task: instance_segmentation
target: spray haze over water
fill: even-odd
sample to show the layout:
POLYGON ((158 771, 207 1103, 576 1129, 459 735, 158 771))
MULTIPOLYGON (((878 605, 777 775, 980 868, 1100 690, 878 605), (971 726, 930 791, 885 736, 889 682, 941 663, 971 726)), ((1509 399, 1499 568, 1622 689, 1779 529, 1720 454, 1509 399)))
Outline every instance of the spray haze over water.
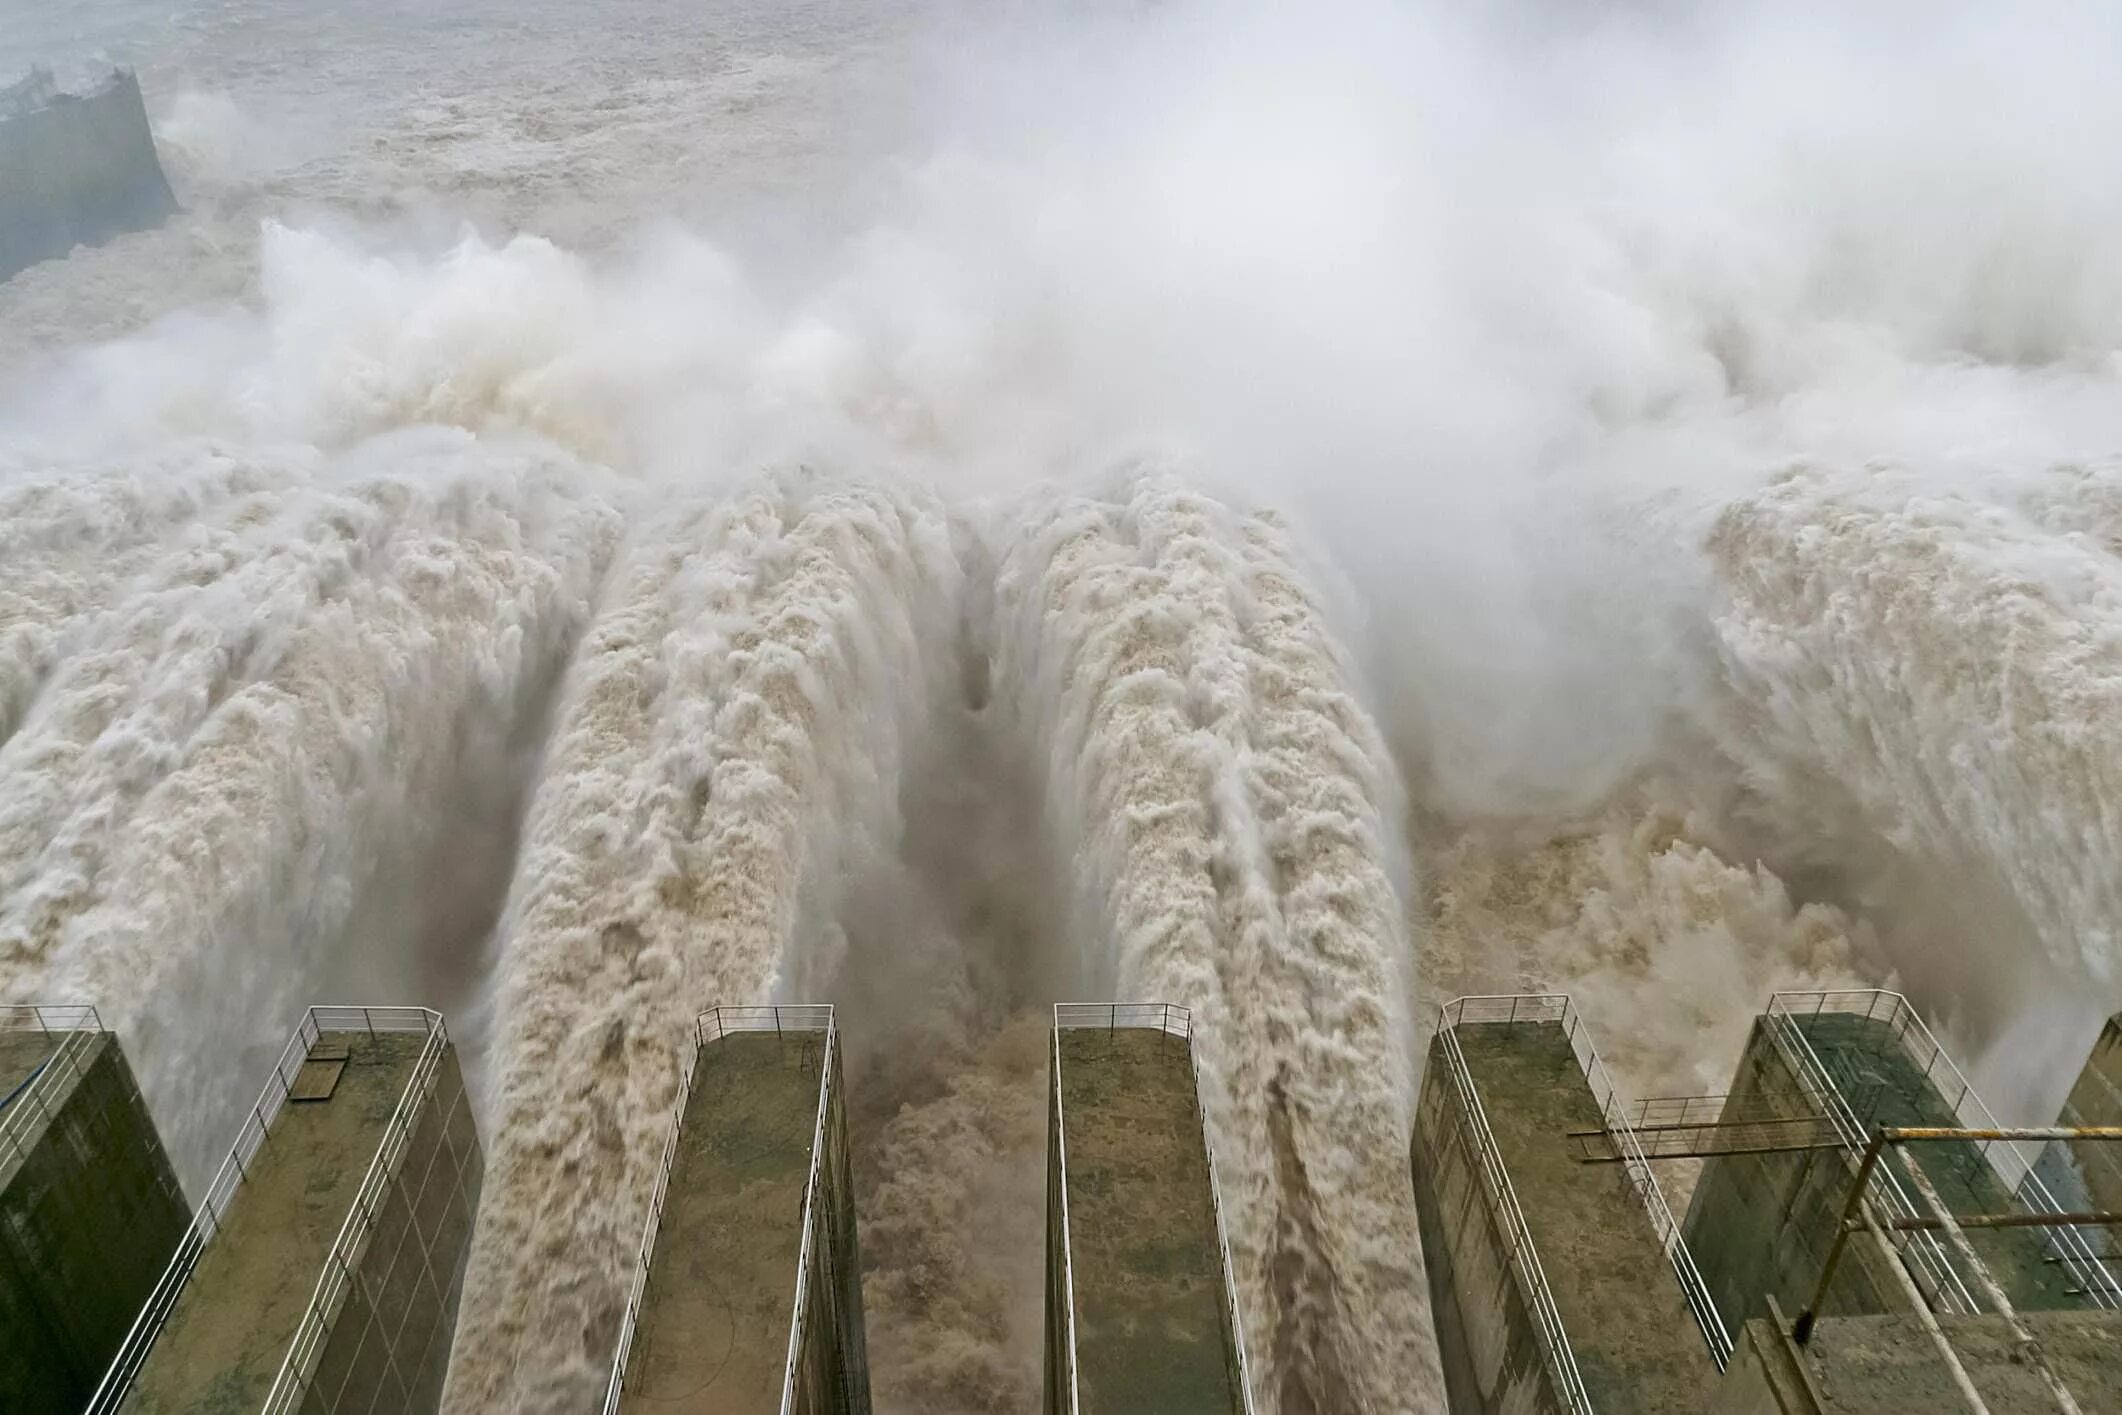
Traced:
POLYGON ((2042 1120, 2099 1015, 2122 1004, 2114 931, 2122 717, 2122 174, 2105 155, 2122 18, 2089 6, 1245 4, 1020 6, 628 3, 341 7, 103 3, 0 9, 0 66, 138 64, 184 210, 170 222, 0 284, 0 994, 91 997, 125 1032, 190 1183, 203 1179, 256 1070, 305 999, 391 992, 444 1006, 464 1050, 491 1162, 448 1399, 453 1410, 584 1408, 608 1360, 689 1016, 703 1005, 828 996, 843 1012, 879 1405, 894 1412, 1025 1408, 1039 1387, 1041 1008, 1060 995, 1190 1004, 1263 1409, 1431 1410, 1440 1402, 1403 1156, 1423 1030, 1456 991, 1573 990, 1627 1085, 1648 1095, 1716 1089, 1751 1010, 1771 987, 1894 982, 1942 1024, 2006 1119, 2042 1120))

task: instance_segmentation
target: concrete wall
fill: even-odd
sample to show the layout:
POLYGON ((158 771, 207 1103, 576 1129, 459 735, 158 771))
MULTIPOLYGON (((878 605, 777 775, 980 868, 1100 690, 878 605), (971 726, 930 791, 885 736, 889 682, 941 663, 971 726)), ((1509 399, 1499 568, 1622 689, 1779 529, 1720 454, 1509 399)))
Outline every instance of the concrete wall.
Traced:
MULTIPOLYGON (((2122 1142, 2081 1140, 2049 1144, 2042 1149, 2035 1171, 2064 1210, 2122 1211, 2122 1142)), ((2122 1018, 2110 1018, 2103 1026, 2056 1122, 2066 1126, 2122 1126, 2122 1018)), ((2077 1237, 2104 1261, 2104 1271, 2110 1284, 2122 1284, 2122 1231, 2112 1227, 2089 1227, 2076 1230, 2077 1237)))
POLYGON ((1070 1408, 1068 1377, 1069 1335, 1066 1320, 1070 1298, 1065 1260, 1066 1242, 1063 1220, 1064 1189, 1061 1168, 1061 1111, 1059 1087, 1049 1064, 1049 1123, 1046 1150, 1047 1159, 1043 1409, 1046 1415, 1067 1415, 1070 1408))
POLYGON ((12 1415, 76 1415, 85 1405, 191 1219, 187 1204, 118 1044, 111 1034, 95 1034, 86 1070, 47 1082, 53 1089, 38 1094, 55 1118, 30 1136, 22 1162, 0 1161, 0 1410, 12 1415))
POLYGON ((0 122, 0 279, 6 279, 32 263, 66 254, 77 244, 94 244, 122 232, 144 229, 163 221, 175 208, 174 198, 156 155, 138 83, 131 73, 119 72, 104 89, 81 97, 61 95, 45 106, 0 122))
POLYGON ((798 1353, 794 1411, 799 1415, 868 1415, 870 1397, 852 1174, 846 1131, 838 1046, 830 1052, 831 1070, 825 1081, 828 1097, 808 1271, 808 1297, 805 1324, 798 1353))
MULTIPOLYGON (((2062 1110, 2058 1123, 2073 1126, 2122 1126, 2122 1018, 2111 1018, 2105 1023, 2062 1110)), ((2072 1141, 2068 1149, 2079 1170, 2089 1207, 2113 1211, 2122 1210, 2122 1142, 2072 1141)))
POLYGON ((445 1050, 430 1093, 418 1111, 399 1169, 385 1191, 376 1227, 359 1259, 357 1279, 333 1323, 301 1408, 305 1415, 382 1410, 418 1415, 438 1408, 458 1307, 465 1261, 484 1165, 453 1046, 445 1050))
POLYGON ((1462 1415, 1515 1415, 1563 1410, 1533 1324, 1528 1298, 1510 1264, 1510 1249, 1501 1223, 1477 1171, 1469 1118, 1433 1042, 1417 1112, 1410 1158, 1433 1305, 1451 1408, 1462 1415))
MULTIPOLYGON (((1764 1314, 1771 1295, 1790 1313, 1802 1310, 1811 1297, 1854 1176, 1854 1164, 1837 1148, 1717 1156, 1706 1159, 1682 1230, 1721 1313, 1733 1325, 1764 1314)), ((1758 1018, 1729 1090, 1725 1114, 1748 1119, 1809 1116, 1814 1111, 1758 1018)), ((1901 1289, 1870 1238, 1857 1235, 1847 1244, 1823 1311, 1852 1313, 1895 1311, 1906 1305, 1901 1289)))
POLYGON ((1796 1352, 1768 1319, 1757 1318, 1744 1323, 1738 1333, 1733 1356, 1717 1394, 1715 1409, 1725 1415, 1820 1415, 1820 1407, 1805 1380, 1796 1352))
MULTIPOLYGON (((1970 1408, 1935 1342, 1913 1315, 1824 1318, 1802 1349, 1769 1321, 1749 1322, 1714 1408, 1721 1415, 1903 1415, 1909 1412, 1960 1412, 1970 1408)), ((2070 1391, 2082 1415, 2119 1415, 2122 1401, 2122 1314, 2050 1311, 2022 1314, 2043 1361, 2070 1391)), ((1943 1332, 1990 1415, 2050 1415, 2060 1407, 2037 1363, 2027 1359, 2005 1321, 1996 1315, 1941 1317, 1943 1332)))

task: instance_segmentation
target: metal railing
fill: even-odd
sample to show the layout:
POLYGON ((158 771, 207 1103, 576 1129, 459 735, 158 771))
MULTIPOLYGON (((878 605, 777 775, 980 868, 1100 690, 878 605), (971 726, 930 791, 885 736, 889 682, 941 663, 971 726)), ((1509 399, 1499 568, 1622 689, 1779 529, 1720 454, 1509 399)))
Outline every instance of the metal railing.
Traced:
MULTIPOLYGON (((1625 1112, 1642 1154, 1649 1159, 1705 1158, 1723 1155, 1775 1153, 1841 1146, 1840 1136, 1826 1115, 1810 1112, 1797 1115, 1777 1112, 1767 1105, 1747 1106, 1725 1095, 1643 1098, 1632 1103, 1625 1112)), ((1603 1124, 1598 1130, 1571 1130, 1569 1135, 1580 1142, 1579 1159, 1586 1162, 1616 1162, 1624 1157, 1611 1127, 1603 1124)))
POLYGON ((1719 1369, 1726 1367, 1733 1352, 1733 1340, 1665 1198, 1636 1130, 1632 1110, 1599 1055, 1586 1027, 1566 995, 1540 994, 1505 998, 1487 997, 1463 998, 1446 1007, 1459 1009, 1455 1020, 1447 1025, 1483 1021, 1541 1021, 1561 1025, 1631 1186, 1636 1193, 1691 1312, 1719 1369), (1502 1017, 1467 1016, 1469 1003, 1480 1012, 1502 1010, 1502 1017))
POLYGON ((1463 1023, 1516 1022, 1526 998, 1461 997, 1441 1008, 1437 1041, 1447 1080, 1458 1100, 1458 1115, 1468 1135, 1475 1167, 1508 1245, 1504 1263, 1514 1270, 1531 1315, 1535 1337, 1546 1356, 1558 1399, 1566 1410, 1589 1415, 1592 1406, 1568 1336, 1523 1213, 1455 1029, 1463 1023))
POLYGON ((420 1007, 314 1006, 308 1009, 284 1048, 256 1103, 241 1123, 237 1139, 207 1189, 175 1253, 132 1326, 87 1408, 87 1415, 116 1415, 207 1248, 226 1224, 230 1207, 291 1095, 293 1083, 324 1032, 424 1032, 427 1038, 351 1208, 327 1257, 310 1302, 262 1409, 271 1413, 293 1409, 300 1400, 366 1240, 374 1225, 374 1206, 402 1156, 411 1114, 430 1086, 447 1040, 441 1014, 420 1007))
MULTIPOLYGON (((1772 1036, 1783 1046, 1786 1063, 1826 1098, 1821 1107, 1835 1122, 1846 1150, 1855 1158, 1870 1145, 1870 1134, 1804 1033, 1800 1020, 1828 1013, 1858 1016, 1884 1023, 1962 1129, 1994 1132, 2001 1125, 1903 994, 1883 989, 1777 993, 1771 998, 1767 1018, 1772 1036)), ((2030 1157, 2016 1142, 1990 1141, 1973 1145, 2016 1204, 2032 1213, 2054 1215, 2068 1212, 2034 1171, 2040 1148, 2030 1157)), ((2084 1296, 2100 1307, 2122 1308, 2122 1282, 2101 1263, 2099 1252, 2078 1227, 2058 1226, 2046 1230, 2053 1257, 2082 1285, 2084 1296)), ((1896 1228, 1897 1243, 1934 1283, 1934 1301, 1944 1300, 1944 1310, 1971 1313, 1983 1310, 1945 1243, 1934 1234, 1920 1231, 1903 1246, 1896 1228)), ((1890 1166, 1877 1166, 1878 1197, 1892 1219, 1914 1219, 1922 1212, 1890 1166)))
POLYGON ((697 1019, 693 1028, 689 1028, 679 1066, 678 1092, 650 1196, 648 1212, 620 1328, 602 1410, 608 1415, 618 1411, 631 1345, 637 1327, 648 1276, 676 1154, 681 1125, 689 1103, 701 1029, 697 1019))
MULTIPOLYGON (((1830 1117, 1852 1162, 1870 1143, 1865 1126, 1798 1023, 1798 1018, 1833 1011, 1870 1017, 1883 997, 1898 996, 1867 991, 1773 994, 1763 1020, 1771 1041, 1813 1105, 1830 1117)), ((1932 1306, 1946 1312, 1972 1314, 1980 1309, 1940 1240, 1930 1233, 1895 1231, 1891 1240, 1932 1306)), ((1875 1170, 1877 1200, 1890 1219, 1916 1218, 1917 1208, 1891 1170, 1875 1170)))
POLYGON ((314 1375, 326 1341, 378 1222, 378 1208, 388 1187, 396 1179, 411 1140, 413 1120, 433 1093, 448 1042, 444 1020, 439 1013, 415 1007, 323 1007, 309 1009, 323 1032, 425 1031, 425 1040, 349 1212, 333 1244, 285 1359, 261 1408, 261 1415, 282 1415, 297 1408, 314 1375))
POLYGON ((1597 1052, 1588 1031, 1566 996, 1562 1004, 1561 1023, 1624 1167, 1680 1285, 1686 1301, 1720 1370, 1728 1364, 1734 1344, 1650 1165, 1618 1087, 1597 1052))
POLYGON ((1081 1015, 1090 1018, 1089 1026, 1110 1026, 1116 1013, 1107 1008, 1107 1020, 1101 1023, 1095 1018, 1096 1006, 1087 1004, 1057 1004, 1051 1043, 1051 1064, 1057 1199, 1061 1225, 1062 1303, 1065 1338, 1067 1408, 1071 1415, 1080 1415, 1080 1393, 1075 1291, 1073 1279, 1073 1246, 1069 1207, 1068 1171, 1065 1132, 1065 1108, 1061 1103, 1063 1082, 1060 1038, 1064 1025, 1087 1025, 1073 1021, 1064 1024, 1064 1010, 1072 1016, 1081 1015))
POLYGON ((31 1004, 0 1006, 0 1031, 26 1031, 63 1034, 51 1054, 21 1083, 0 1099, 0 1167, 27 1160, 29 1135, 55 1119, 46 1099, 90 1066, 97 1039, 105 1033, 94 1006, 70 1004, 31 1004))
POLYGON ((1200 1102, 1201 1086, 1198 1053, 1189 1043, 1189 1057, 1193 1072, 1197 1111, 1208 1172, 1210 1192, 1222 1269, 1225 1306, 1230 1324, 1238 1368, 1243 1412, 1250 1415, 1254 1408, 1251 1378, 1242 1317, 1235 1287, 1235 1275, 1221 1195, 1220 1175, 1214 1146, 1208 1130, 1206 1107, 1200 1102))
POLYGON ((104 1030, 96 1008, 87 1004, 0 1004, 0 1031, 76 1032, 104 1030))
POLYGON ((823 1006, 824 1047, 818 1103, 803 1204, 797 1280, 780 1403, 780 1415, 790 1415, 794 1408, 799 1357, 809 1312, 812 1281, 812 1253, 817 1241, 818 1191, 826 1155, 826 1126, 834 1079, 837 1036, 830 1006, 823 1006))
POLYGON ((602 1409, 605 1415, 614 1415, 620 1404, 632 1342, 637 1330, 682 1128, 702 1047, 738 1032, 824 1033, 827 1047, 821 1079, 818 1118, 805 1194, 795 1310, 785 1368, 781 1410, 789 1409, 806 1308, 809 1257, 814 1221, 814 1202, 837 1035, 831 1004, 793 1004, 789 1005, 717 1006, 699 1014, 688 1032, 679 1067, 679 1089, 654 1180, 633 1279, 623 1313, 602 1409))
POLYGON ((1151 1029, 1190 1039, 1192 1034, 1190 1010, 1186 1006, 1164 1003, 1060 1003, 1054 1007, 1055 1030, 1079 1030, 1151 1029))

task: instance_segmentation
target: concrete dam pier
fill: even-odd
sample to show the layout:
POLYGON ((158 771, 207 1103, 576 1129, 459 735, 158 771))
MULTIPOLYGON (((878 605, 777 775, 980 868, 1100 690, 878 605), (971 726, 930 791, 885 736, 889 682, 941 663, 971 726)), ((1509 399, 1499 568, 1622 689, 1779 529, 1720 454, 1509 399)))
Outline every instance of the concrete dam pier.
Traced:
POLYGON ((2104 1205, 2113 1162, 2113 1024, 2099 1040, 2058 1127, 2002 1127, 1901 994, 1858 990, 1775 994, 1759 1017, 1725 1095, 1629 1099, 1619 1095, 1570 999, 1560 994, 1462 998, 1443 1008, 1422 1089, 1410 1152, 1437 1321, 1454 1415, 1727 1411, 1739 1415, 1859 1415, 1922 1410, 1986 1415, 2063 1410, 2078 1415, 2122 1411, 2122 1287, 2111 1239, 2122 1216, 2104 1205), (1658 1169, 1693 1181, 1683 1221, 1668 1204, 1658 1169))
MULTIPOLYGON (((1773 994, 1720 1096, 1624 1097, 1572 1001, 1561 993, 1463 997, 1443 1007, 1412 1121, 1409 1159, 1451 1415, 1882 1415, 1907 1411, 2122 1415, 2122 1213, 2116 1199, 2118 1017, 2098 1038, 2056 1126, 2002 1127, 1903 995, 1852 990, 1773 994)), ((443 1017, 418 1005, 309 1007, 190 1218, 119 1044, 87 1005, 0 1008, 0 1373, 0 1409, 66 1415, 434 1415, 451 1359, 486 1162, 443 1017)), ((846 1088, 832 1005, 717 1006, 694 1019, 599 1408, 603 1415, 865 1415, 873 1409, 846 1088)), ((1194 1014, 1182 1005, 1057 1004, 1048 1060, 1043 1409, 1051 1415, 1247 1415, 1272 1408, 1255 1391, 1214 1146, 1201 1105, 1194 1014)))
POLYGON ((49 71, 40 69, 0 90, 0 281, 36 263, 64 255, 78 245, 99 243, 117 235, 158 225, 176 210, 175 199, 155 150, 137 77, 129 71, 114 71, 100 87, 81 95, 59 92, 49 71))

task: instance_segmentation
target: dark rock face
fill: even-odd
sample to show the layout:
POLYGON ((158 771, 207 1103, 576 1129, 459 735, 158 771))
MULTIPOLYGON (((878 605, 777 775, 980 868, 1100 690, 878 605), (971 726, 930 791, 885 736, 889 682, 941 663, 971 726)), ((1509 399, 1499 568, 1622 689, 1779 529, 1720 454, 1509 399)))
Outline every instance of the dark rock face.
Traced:
POLYGON ((100 88, 83 96, 55 93, 48 74, 40 72, 0 92, 0 281, 36 262, 63 255, 79 244, 95 244, 118 234, 153 227, 175 211, 175 199, 156 154, 136 76, 119 70, 100 88))

